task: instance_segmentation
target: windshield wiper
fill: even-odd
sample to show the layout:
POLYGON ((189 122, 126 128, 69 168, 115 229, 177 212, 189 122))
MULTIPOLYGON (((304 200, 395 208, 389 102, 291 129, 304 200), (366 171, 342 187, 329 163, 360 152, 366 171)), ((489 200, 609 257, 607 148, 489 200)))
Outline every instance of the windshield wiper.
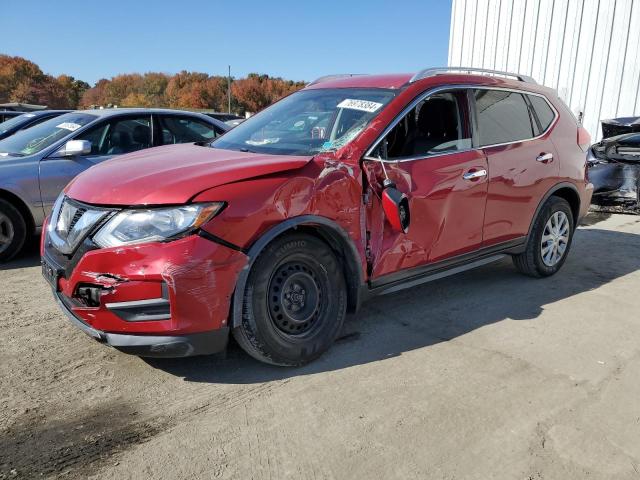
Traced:
POLYGON ((24 157, 26 154, 15 152, 0 152, 0 157, 12 156, 13 157, 24 157))

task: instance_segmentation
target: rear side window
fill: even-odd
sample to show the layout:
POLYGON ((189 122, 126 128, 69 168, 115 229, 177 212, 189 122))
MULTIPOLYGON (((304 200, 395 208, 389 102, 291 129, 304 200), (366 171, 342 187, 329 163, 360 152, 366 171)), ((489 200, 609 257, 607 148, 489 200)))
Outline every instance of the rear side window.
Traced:
POLYGON ((213 126, 194 118, 189 117, 171 116, 161 116, 162 142, 163 145, 180 143, 203 142, 211 140, 217 136, 213 126))
POLYGON ((534 137, 532 121, 528 107, 522 94, 509 91, 476 89, 475 94, 478 128, 480 146, 513 142, 534 137))
POLYGON ((540 123, 540 133, 546 131, 555 118, 555 114, 545 99, 539 96, 535 95, 527 95, 530 102, 533 108, 540 123))

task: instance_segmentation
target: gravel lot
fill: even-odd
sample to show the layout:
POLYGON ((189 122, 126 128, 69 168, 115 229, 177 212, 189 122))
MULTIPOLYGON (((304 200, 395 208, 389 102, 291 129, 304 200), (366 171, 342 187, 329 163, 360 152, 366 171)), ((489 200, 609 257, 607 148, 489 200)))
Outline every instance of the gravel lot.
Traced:
POLYGON ((0 478, 150 478, 159 479, 232 478, 286 478, 585 479, 640 479, 640 216, 592 215, 578 232, 569 259, 558 276, 541 281, 517 275, 509 260, 372 301, 347 323, 343 336, 327 355, 306 368, 288 369, 261 365, 232 345, 227 355, 176 360, 145 360, 125 355, 98 344, 70 325, 55 305, 40 273, 36 247, 0 271, 0 478))

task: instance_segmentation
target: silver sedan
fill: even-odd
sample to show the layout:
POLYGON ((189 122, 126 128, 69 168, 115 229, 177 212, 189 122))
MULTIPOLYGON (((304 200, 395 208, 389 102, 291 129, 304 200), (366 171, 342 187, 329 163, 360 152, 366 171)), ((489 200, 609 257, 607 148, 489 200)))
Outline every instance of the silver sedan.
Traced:
POLYGON ((38 233, 56 198, 70 180, 89 167, 118 155, 156 146, 178 143, 207 142, 231 128, 222 122, 202 114, 173 110, 149 109, 105 109, 71 112, 44 122, 0 141, 0 262, 8 260, 20 251, 28 237, 38 233))

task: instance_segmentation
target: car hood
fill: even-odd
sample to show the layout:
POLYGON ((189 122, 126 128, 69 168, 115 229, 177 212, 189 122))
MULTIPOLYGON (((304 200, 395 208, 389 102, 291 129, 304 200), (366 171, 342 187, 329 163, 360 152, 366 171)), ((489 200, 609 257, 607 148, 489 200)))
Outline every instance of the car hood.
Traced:
POLYGON ((182 144, 149 149, 121 156, 97 165, 87 170, 74 179, 66 188, 66 194, 73 199, 90 204, 119 206, 177 204, 185 203, 202 191, 221 185, 251 178, 304 167, 311 160, 312 156, 283 156, 249 153, 218 149, 192 144, 182 144))

